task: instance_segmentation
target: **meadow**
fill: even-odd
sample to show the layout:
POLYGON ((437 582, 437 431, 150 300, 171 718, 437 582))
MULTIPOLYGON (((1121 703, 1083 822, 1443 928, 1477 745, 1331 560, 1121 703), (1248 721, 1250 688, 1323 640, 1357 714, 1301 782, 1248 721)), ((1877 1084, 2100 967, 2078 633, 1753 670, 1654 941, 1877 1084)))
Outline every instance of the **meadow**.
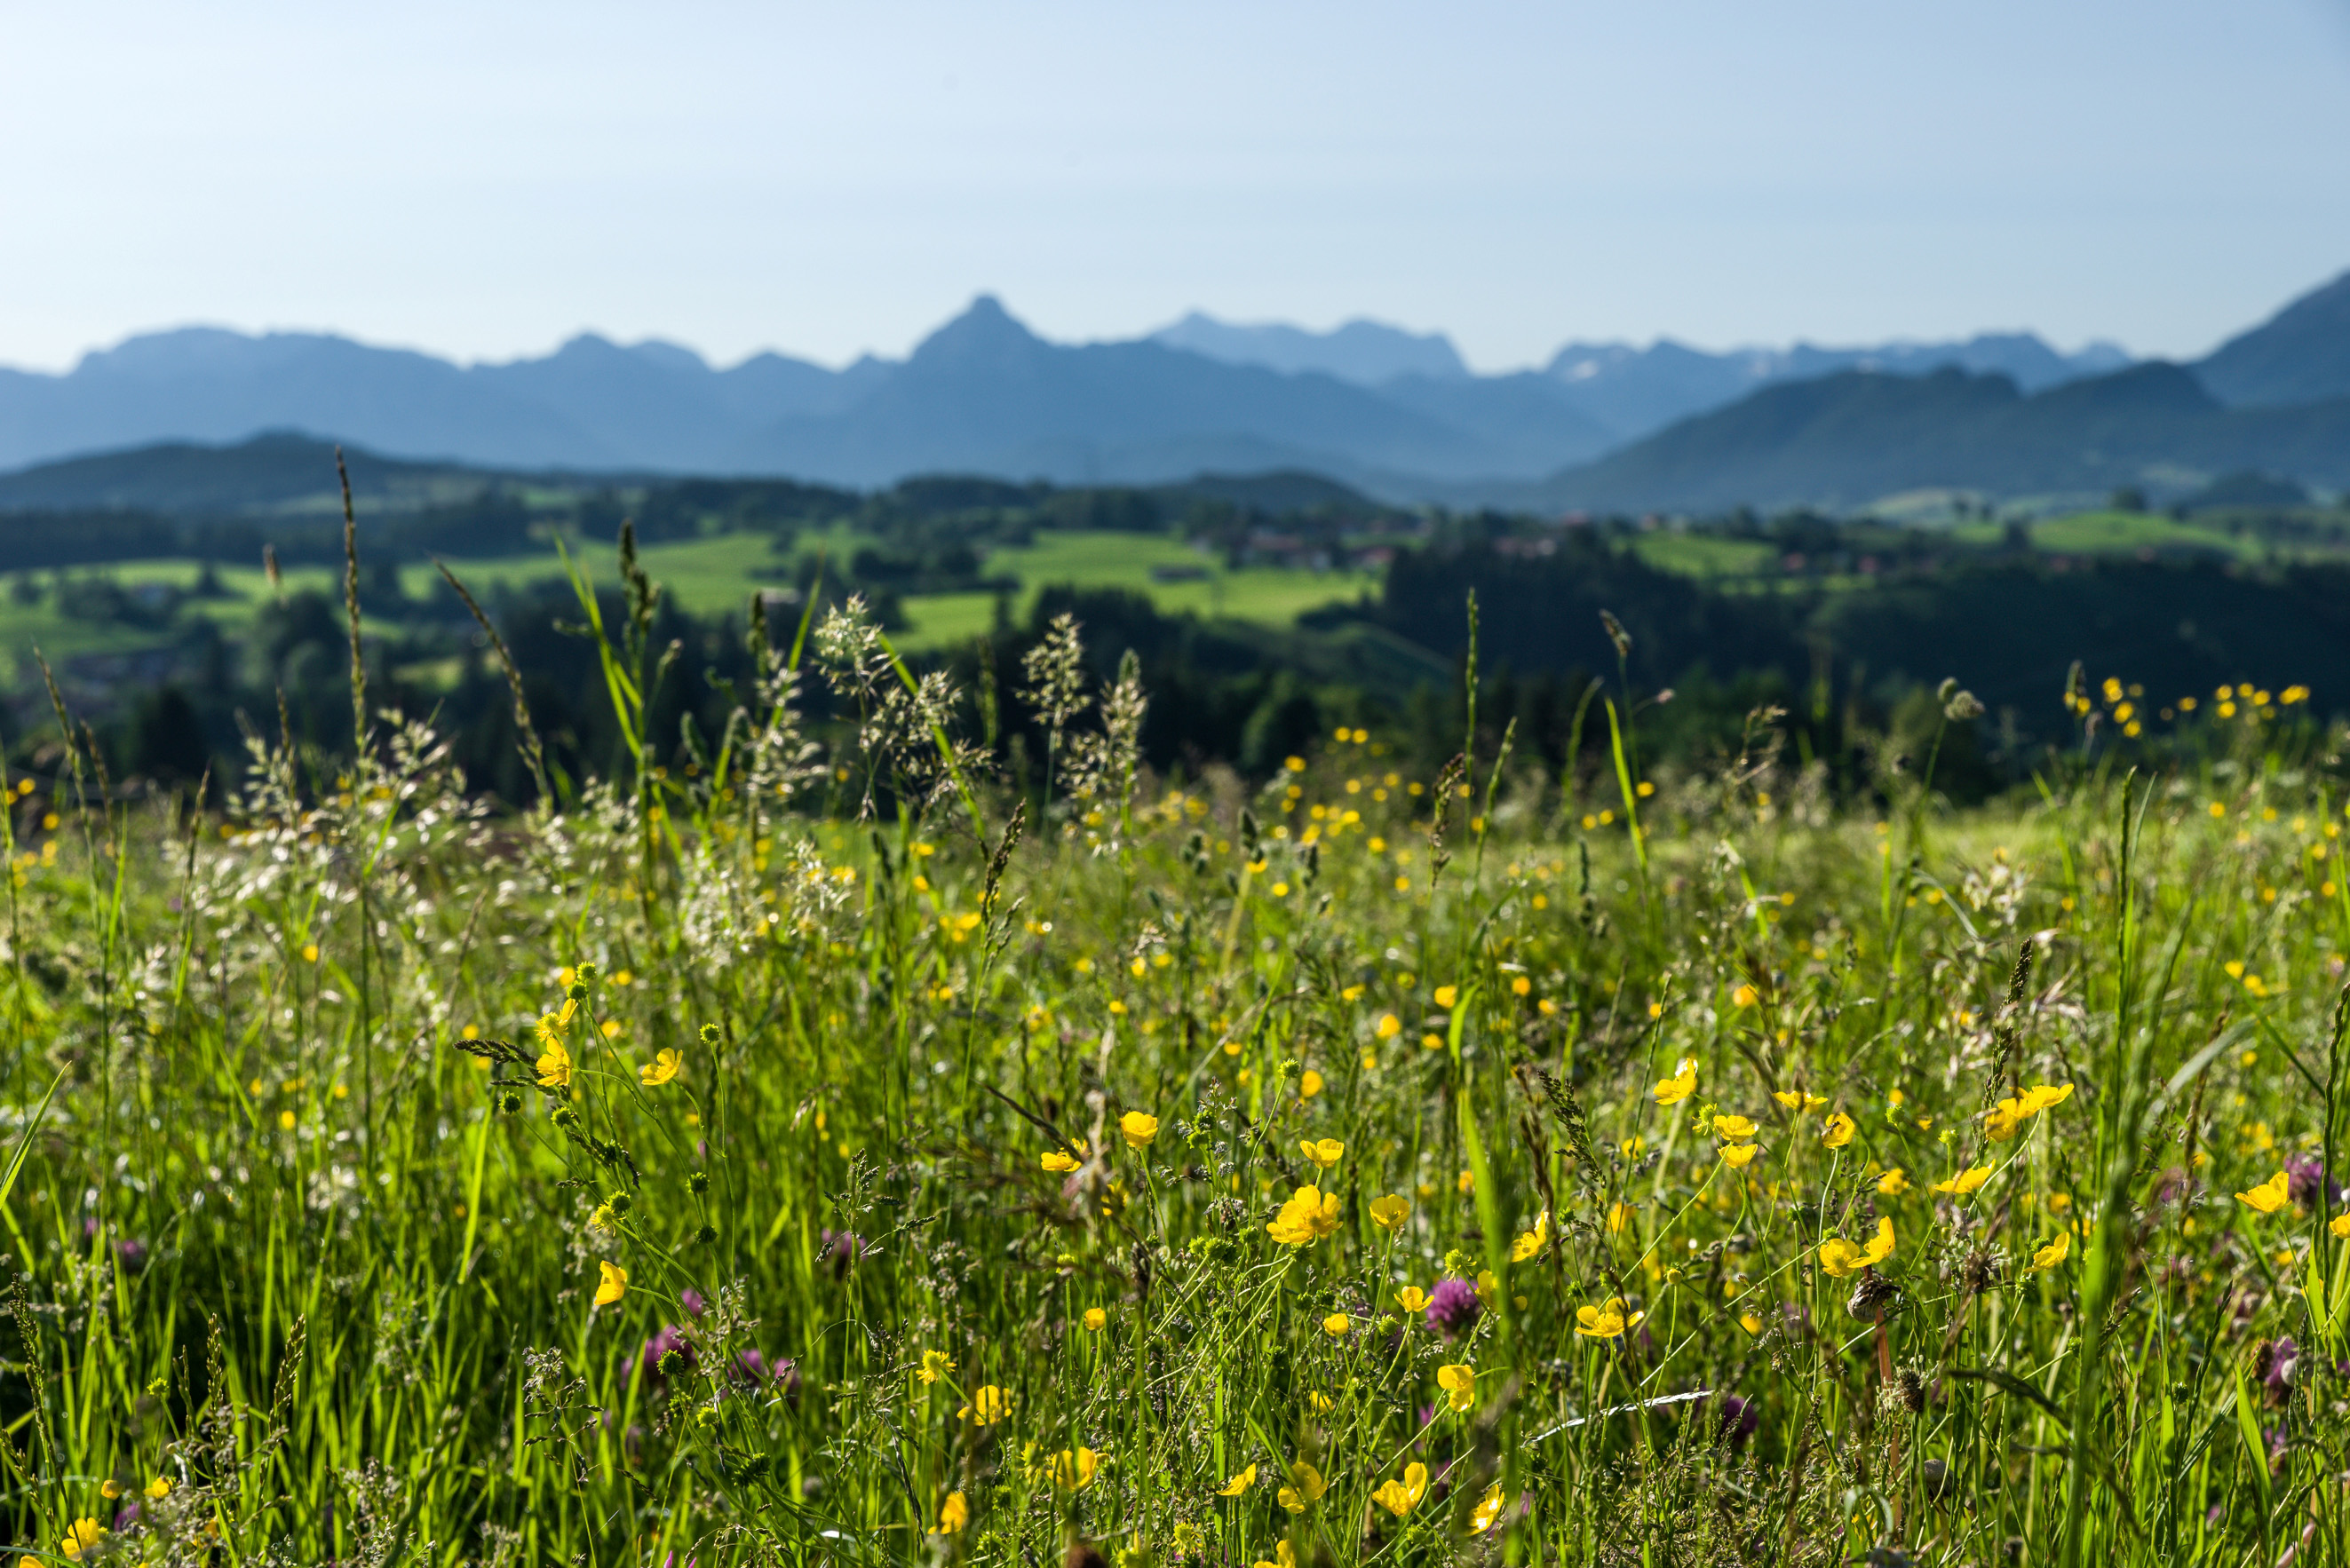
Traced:
POLYGON ((1149 774, 1133 663, 1097 682, 1070 625, 980 693, 913 673, 854 606, 769 647, 723 737, 684 757, 646 732, 651 584, 634 567, 622 622, 581 596, 634 767, 609 782, 551 785, 530 815, 494 814, 419 722, 373 709, 355 660, 349 754, 255 739, 226 810, 114 799, 99 757, 60 733, 38 774, 9 774, 0 1405, 6 1528, 35 1560, 162 1563, 2313 1563, 2350 1558, 2342 1379, 2350 1235, 2334 1178, 2350 895, 2340 874, 2343 741, 2292 693, 2203 707, 2209 745, 2156 773, 2122 769, 2100 747, 2126 700, 2119 682, 2067 696, 2081 738, 2025 794, 1957 813, 1919 769, 1854 800, 1784 754, 1766 711, 1708 768, 1644 767, 1633 691, 1609 691, 1591 716, 1598 773, 1544 777, 1475 727, 1451 767, 1420 777, 1373 731, 1338 731, 1262 778, 1149 774), (1033 794, 1009 787, 994 747, 999 702, 1032 711, 1050 739, 1033 794), (823 682, 858 722, 817 737, 798 718, 803 682, 823 682))
MULTIPOLYGON (((1087 530, 1042 531, 1029 543, 993 547, 986 556, 989 573, 1018 584, 1003 607, 1016 621, 1024 621, 1038 594, 1049 586, 1124 589, 1147 595, 1160 610, 1286 628, 1309 610, 1377 592, 1378 574, 1336 568, 1321 571, 1270 565, 1227 567, 1171 536, 1087 530), (1172 566, 1201 575, 1170 582, 1153 575, 1172 566)), ((641 555, 671 603, 697 616, 741 615, 753 589, 789 586, 795 559, 775 553, 766 534, 744 531, 644 545, 641 555)), ((0 594, 0 685, 38 680, 30 651, 36 647, 54 661, 85 654, 123 653, 169 641, 168 632, 132 622, 109 622, 74 613, 50 595, 29 606, 0 594)), ((896 644, 910 653, 951 647, 987 631, 997 618, 997 595, 974 592, 907 595, 896 644)), ((257 562, 213 567, 221 597, 183 600, 181 615, 210 620, 234 639, 248 632, 258 611, 279 596, 257 562)), ((549 551, 454 562, 468 586, 484 595, 561 580, 561 571, 549 551)), ((100 575, 130 593, 163 587, 184 593, 196 587, 205 568, 194 559, 142 559, 67 570, 73 576, 100 575)), ((844 528, 808 533, 796 552, 844 564, 868 539, 844 528)), ((282 569, 283 590, 340 594, 340 567, 302 564, 282 569)), ((420 605, 440 591, 439 573, 430 563, 417 562, 398 568, 400 588, 420 605)), ((616 569, 615 547, 607 541, 570 542, 580 566, 610 580, 616 569)), ((369 636, 398 629, 372 612, 367 618, 369 636)))

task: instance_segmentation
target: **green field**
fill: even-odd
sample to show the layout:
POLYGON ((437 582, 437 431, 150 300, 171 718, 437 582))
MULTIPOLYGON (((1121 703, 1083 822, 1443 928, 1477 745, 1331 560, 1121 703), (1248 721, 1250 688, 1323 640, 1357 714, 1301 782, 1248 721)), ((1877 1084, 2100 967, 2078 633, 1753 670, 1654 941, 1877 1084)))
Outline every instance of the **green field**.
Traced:
MULTIPOLYGON (((1307 609, 1377 591, 1376 575, 1263 566, 1227 570, 1173 538, 1113 533, 1045 532, 1033 545, 993 550, 985 557, 988 575, 1015 576, 1022 586, 1010 608, 1023 621, 1036 592, 1052 585, 1125 588, 1148 594, 1161 609, 1286 627, 1307 609), (1153 566, 1212 567, 1205 581, 1154 582, 1153 566)), ((764 535, 738 533, 645 546, 641 558, 671 601, 693 614, 743 613, 754 588, 788 586, 794 559, 775 554, 764 535)), ((155 645, 168 635, 156 628, 78 618, 60 613, 54 596, 28 607, 0 592, 0 680, 20 679, 36 644, 54 661, 82 654, 120 652, 155 645)), ((934 648, 985 631, 995 618, 995 597, 983 593, 908 597, 904 604, 910 625, 896 640, 910 649, 934 648)), ((205 617, 237 633, 272 594, 259 566, 218 568, 225 598, 188 603, 182 615, 205 617)), ((451 563, 470 588, 485 599, 494 587, 561 579, 561 564, 551 548, 526 556, 451 563)), ((103 575, 130 590, 151 583, 192 587, 201 569, 191 560, 150 560, 67 571, 74 576, 103 575)), ((307 566, 284 571, 286 591, 312 590, 340 597, 338 569, 307 566)), ((609 585, 617 576, 612 546, 586 543, 573 554, 594 579, 609 585)), ((806 537, 801 549, 845 562, 864 540, 841 533, 806 537)), ((431 565, 408 565, 400 571, 405 592, 419 599, 436 589, 439 576, 431 565)))
POLYGON ((840 622, 815 639, 840 705, 874 722, 811 758, 788 711, 741 714, 734 773, 652 768, 533 816, 485 817, 421 736, 374 732, 362 761, 273 753, 224 813, 77 801, 94 763, 70 747, 7 790, 0 1299, 8 1324, 0 1520, 26 1560, 170 1563, 1030 1564, 2230 1564, 2349 1561, 2350 1221, 2335 1187, 2346 1083, 2342 741, 2244 717, 2195 772, 2121 779, 2061 757, 2016 801, 1956 814, 1909 775, 1842 810, 1769 753, 1731 772, 1614 772, 1586 798, 1480 753, 1458 789, 1398 770, 1392 737, 1349 730, 1249 785, 1225 770, 1167 780, 1136 771, 1139 691, 1063 712, 1051 793, 1016 799, 986 783, 946 692, 896 710, 896 677, 840 622))

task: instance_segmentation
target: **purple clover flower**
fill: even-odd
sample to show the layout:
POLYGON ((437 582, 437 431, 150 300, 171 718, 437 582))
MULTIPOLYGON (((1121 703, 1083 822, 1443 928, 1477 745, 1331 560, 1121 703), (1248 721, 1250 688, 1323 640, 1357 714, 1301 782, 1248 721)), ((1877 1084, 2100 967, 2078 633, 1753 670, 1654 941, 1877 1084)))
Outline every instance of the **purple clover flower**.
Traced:
POLYGON ((1475 1287, 1470 1281, 1455 1277, 1440 1280, 1435 1284, 1424 1317, 1429 1324, 1456 1337, 1473 1328, 1483 1308, 1475 1287))
POLYGON ((2338 1202, 2345 1196, 2345 1189, 2330 1179, 2324 1159, 2318 1155, 2312 1153, 2291 1158, 2285 1161, 2289 1194, 2293 1201, 2304 1207, 2314 1207, 2323 1194, 2338 1202))

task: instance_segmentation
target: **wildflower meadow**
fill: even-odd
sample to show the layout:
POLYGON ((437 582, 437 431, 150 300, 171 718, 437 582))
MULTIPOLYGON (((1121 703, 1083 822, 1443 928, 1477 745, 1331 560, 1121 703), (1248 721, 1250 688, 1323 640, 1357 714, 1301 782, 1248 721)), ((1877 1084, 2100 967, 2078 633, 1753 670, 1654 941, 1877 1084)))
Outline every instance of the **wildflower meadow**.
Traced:
POLYGON ((2198 747, 2124 753, 2120 688, 2048 692, 2070 731, 2026 790, 1960 812, 1935 795, 1929 757, 1864 792, 1784 752, 1766 710, 1707 767, 1643 765, 1637 691, 1597 695, 1578 775, 1547 777, 1474 722, 1449 767, 1411 770, 1372 727, 1337 729, 1264 778, 1145 769, 1134 665, 1102 681, 1069 620, 1020 667, 970 691, 906 665, 858 604, 765 635, 723 734, 646 732, 650 694, 674 673, 645 635, 657 591, 623 549, 624 608, 581 591, 626 752, 606 779, 555 777, 515 674, 515 730, 542 804, 516 815, 469 791, 425 716, 373 706, 352 596, 354 749, 337 758, 255 731, 224 809, 118 791, 66 714, 45 765, 7 776, 0 1477, 13 1551, 80 1563, 1099 1564, 2261 1564, 2350 1562, 2345 1483, 2350 1212, 2336 1179, 2350 914, 2341 733, 2295 693, 2203 703, 2198 747), (1009 768, 999 720, 1016 710, 1047 737, 1023 775, 1009 768), (820 732, 802 718, 814 682, 855 721, 820 732))

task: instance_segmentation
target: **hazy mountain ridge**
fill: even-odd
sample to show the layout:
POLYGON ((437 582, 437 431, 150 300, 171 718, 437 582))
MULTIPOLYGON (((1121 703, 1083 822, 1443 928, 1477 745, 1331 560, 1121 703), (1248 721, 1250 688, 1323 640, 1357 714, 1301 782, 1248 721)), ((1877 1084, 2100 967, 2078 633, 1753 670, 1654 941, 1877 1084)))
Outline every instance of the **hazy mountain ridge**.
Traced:
POLYGON ((1519 504, 1588 511, 1721 509, 1746 504, 1767 511, 1794 504, 1849 509, 1904 491, 1947 488, 1998 494, 2097 493, 2126 484, 2178 489, 2187 477, 2254 470, 2284 473, 2331 487, 2350 486, 2350 399, 2287 409, 2230 409, 2217 400, 2189 368, 2157 361, 2026 395, 2011 378, 1946 369, 1920 378, 1857 370, 1769 387, 1727 408, 1700 416, 1511 496, 1519 504))
POLYGON ((2256 470, 2333 488, 2350 478, 2350 275, 2296 301, 2192 368, 2152 362, 2115 370, 2110 345, 2062 355, 2031 334, 1984 334, 1962 342, 1706 353, 1677 343, 1570 345, 1540 371, 1471 375, 1448 339, 1356 320, 1328 333, 1228 325, 1197 314, 1140 340, 1076 345, 1046 342, 985 295, 897 362, 869 358, 839 370, 771 353, 716 369, 690 349, 658 341, 625 346, 586 333, 546 357, 471 366, 324 335, 189 329, 135 337, 57 376, 0 370, 0 465, 167 442, 234 442, 271 429, 329 435, 387 454, 485 468, 770 475, 864 487, 948 470, 1069 483, 1158 483, 1203 472, 1313 470, 1386 498, 1630 509, 1801 503, 1855 506, 1896 491, 1948 486, 2009 494, 2147 483, 2172 490, 2219 472, 2256 470))

